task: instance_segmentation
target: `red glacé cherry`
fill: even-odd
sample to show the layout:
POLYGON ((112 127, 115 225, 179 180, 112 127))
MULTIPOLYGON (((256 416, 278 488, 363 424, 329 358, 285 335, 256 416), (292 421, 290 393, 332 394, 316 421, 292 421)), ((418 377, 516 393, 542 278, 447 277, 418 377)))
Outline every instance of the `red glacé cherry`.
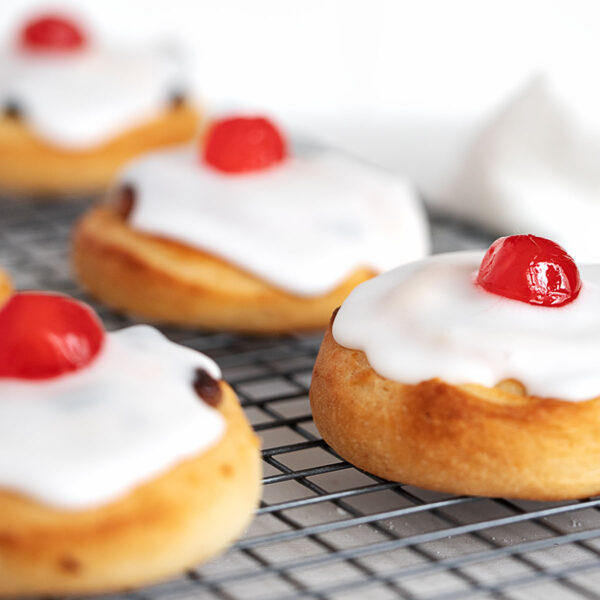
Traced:
POLYGON ((102 325, 93 311, 86 305, 61 295, 38 292, 24 292, 15 294, 0 308, 0 378, 13 378, 33 380, 49 379, 81 368, 87 365, 97 356, 104 342, 104 333, 102 325))
POLYGON ((581 288, 581 281, 578 269, 572 257, 560 246, 550 240, 532 235, 516 235, 500 238, 493 243, 484 256, 475 282, 489 292, 512 299, 536 305, 558 307, 568 304, 577 298, 581 288))
POLYGON ((221 171, 229 173, 240 173, 265 169, 283 160, 287 154, 286 144, 281 134, 274 124, 264 117, 234 117, 220 120, 213 123, 207 134, 204 149, 204 159, 206 163, 221 171))
POLYGON ((66 51, 77 50, 84 46, 86 40, 84 34, 78 25, 67 19, 61 16, 48 14, 38 17, 28 22, 23 29, 21 33, 21 45, 28 50, 39 51, 66 51))

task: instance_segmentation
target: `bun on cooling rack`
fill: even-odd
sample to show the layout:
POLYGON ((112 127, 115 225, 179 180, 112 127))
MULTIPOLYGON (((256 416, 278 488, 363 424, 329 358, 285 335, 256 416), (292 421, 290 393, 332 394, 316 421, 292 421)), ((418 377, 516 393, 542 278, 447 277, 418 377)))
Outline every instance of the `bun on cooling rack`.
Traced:
POLYGON ((0 444, 4 452, 0 460, 0 598, 113 592, 175 576, 218 553, 244 531, 259 500, 261 480, 260 446, 232 389, 220 379, 218 365, 202 354, 171 342, 153 328, 140 325, 105 334, 97 317, 85 305, 56 294, 32 292, 15 294, 0 310, 0 444))
POLYGON ((0 185, 4 190, 25 195, 37 195, 46 196, 95 192, 107 187, 120 167, 135 156, 154 149, 184 142, 194 136, 198 126, 199 118, 197 110, 188 102, 179 106, 167 109, 164 113, 143 124, 124 132, 107 142, 89 149, 75 150, 62 149, 48 144, 35 135, 25 122, 9 116, 0 117, 0 185))
POLYGON ((86 214, 75 231, 74 265, 81 284, 106 304, 153 320, 199 327, 261 333, 273 333, 325 327, 332 309, 358 284, 384 269, 386 264, 424 256, 428 248, 427 224, 417 196, 406 182, 335 153, 322 151, 289 156, 283 134, 265 117, 230 117, 211 124, 200 144, 153 153, 133 161, 121 173, 114 192, 116 199, 86 214))
POLYGON ((531 397, 519 393, 523 388, 516 382, 508 382, 493 388, 473 384, 457 386, 433 379, 414 385, 402 384, 380 376, 370 366, 363 352, 342 347, 334 341, 330 328, 325 336, 314 370, 310 394, 311 406, 317 428, 329 445, 344 458, 358 467, 383 478, 433 490, 458 494, 543 500, 559 500, 591 496, 600 492, 600 478, 597 466, 600 453, 600 398, 576 404, 559 400, 531 397))
POLYGON ((600 387, 596 362, 600 338, 597 286, 588 283, 598 277, 598 269, 582 267, 583 286, 571 258, 555 244, 550 259, 542 250, 552 242, 531 236, 512 236, 521 239, 502 256, 502 247, 514 239, 503 238, 488 251, 488 271, 474 283, 482 253, 461 253, 441 256, 392 271, 358 287, 332 318, 316 360, 309 394, 315 423, 326 442, 350 463, 383 478, 442 492, 553 501, 591 496, 600 492, 600 387), (528 266, 540 263, 541 269, 532 268, 529 278, 505 277, 515 269, 506 263, 522 261, 528 266), (531 273, 540 273, 539 296, 531 297, 531 273), (531 260, 518 245, 527 243, 538 255, 531 260), (509 282, 500 296, 488 289, 509 282))
POLYGON ((83 217, 77 226, 74 235, 73 260, 78 279, 85 289, 108 305, 156 321, 211 329, 263 333, 320 328, 326 321, 333 305, 340 304, 355 286, 375 274, 371 269, 359 269, 331 292, 312 298, 297 296, 278 289, 249 273, 210 254, 167 239, 146 234, 133 230, 115 207, 103 206, 94 209, 83 217))
POLYGON ((141 486, 122 499, 98 508, 81 512, 61 511, 7 491, 0 491, 0 597, 102 593, 154 582, 179 573, 219 553, 241 533, 249 522, 259 498, 260 463, 256 439, 249 428, 233 391, 222 382, 223 401, 220 411, 227 421, 227 432, 216 445, 198 457, 185 461, 161 476, 141 486))

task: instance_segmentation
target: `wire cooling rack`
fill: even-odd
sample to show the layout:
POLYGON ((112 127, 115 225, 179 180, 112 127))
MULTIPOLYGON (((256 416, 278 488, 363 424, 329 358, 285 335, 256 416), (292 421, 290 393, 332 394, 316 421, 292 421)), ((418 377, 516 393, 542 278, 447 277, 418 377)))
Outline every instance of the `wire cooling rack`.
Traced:
MULTIPOLYGON (((263 440, 264 498, 248 533, 223 556, 163 584, 115 596, 118 600, 178 600, 196 598, 246 599, 349 598, 450 600, 467 598, 550 599, 600 598, 600 498, 560 503, 537 503, 439 494, 383 480, 363 472, 340 459, 321 439, 310 417, 308 389, 312 366, 320 341, 319 334, 261 338, 219 333, 202 334, 179 329, 164 329, 169 337, 211 355, 219 362, 228 381, 233 384, 252 423, 263 440)), ((127 325, 132 321, 96 305, 82 294, 70 277, 68 246, 71 225, 88 203, 30 204, 0 200, 0 264, 11 272, 17 287, 60 290, 93 303, 110 329, 127 325)), ((486 246, 491 239, 485 234, 442 217, 433 218, 434 246, 437 251, 486 246)))

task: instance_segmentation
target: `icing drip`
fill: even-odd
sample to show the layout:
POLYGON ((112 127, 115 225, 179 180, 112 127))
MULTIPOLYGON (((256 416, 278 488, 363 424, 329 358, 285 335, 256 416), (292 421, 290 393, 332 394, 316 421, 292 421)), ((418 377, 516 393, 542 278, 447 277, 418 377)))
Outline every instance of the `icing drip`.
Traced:
POLYGON ((128 130, 157 116, 168 107, 173 90, 182 89, 182 76, 180 64, 172 55, 165 52, 118 49, 90 48, 67 55, 39 54, 7 50, 0 58, 0 105, 17 105, 25 121, 35 134, 51 145, 69 150, 84 150, 104 143, 128 130))
POLYGON ((136 201, 128 223, 137 230, 175 240, 208 252, 227 261, 288 292, 303 296, 315 296, 329 292, 344 281, 353 271, 361 267, 382 271, 398 264, 423 257, 429 248, 427 223, 418 199, 406 181, 333 153, 317 153, 309 156, 290 158, 279 166, 260 172, 234 176, 220 173, 201 164, 196 148, 184 148, 150 154, 130 164, 123 172, 121 180, 136 189, 136 201))

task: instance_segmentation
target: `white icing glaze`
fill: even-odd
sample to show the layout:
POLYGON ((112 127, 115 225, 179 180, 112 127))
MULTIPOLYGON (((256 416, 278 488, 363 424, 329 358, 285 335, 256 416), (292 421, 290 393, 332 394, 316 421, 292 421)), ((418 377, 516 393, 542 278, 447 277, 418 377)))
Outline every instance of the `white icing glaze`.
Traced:
POLYGON ((540 75, 528 82, 501 112, 484 125, 460 173, 450 189, 443 190, 442 205, 451 211, 487 227, 498 234, 531 233, 549 238, 569 249, 569 253, 579 262, 600 262, 600 240, 595 225, 600 219, 600 171, 597 166, 600 147, 600 121, 599 117, 600 89, 593 78, 579 69, 569 68, 573 76, 550 77, 540 75))
POLYGON ((477 383, 492 387, 505 378, 513 378, 522 382, 530 395, 578 401, 600 396, 600 266, 581 266, 582 289, 576 300, 560 308, 535 306, 489 293, 474 284, 474 279, 483 255, 479 252, 462 252, 441 255, 395 269, 360 285, 352 292, 339 311, 333 325, 333 337, 341 346, 364 351, 370 364, 377 373, 392 380, 411 384, 437 377, 453 384, 477 383))
POLYGON ((181 65, 174 55, 157 49, 139 50, 91 47, 80 51, 56 55, 7 50, 0 57, 0 105, 13 100, 22 109, 27 125, 42 139, 54 146, 72 150, 88 149, 108 141, 118 135, 159 115, 168 105, 170 94, 182 87, 181 65))
POLYGON ((129 223, 136 229, 176 240, 218 256, 280 288, 301 296, 316 296, 332 290, 359 267, 371 267, 378 271, 424 256, 429 248, 427 222, 417 197, 407 182, 337 154, 322 153, 290 158, 280 165, 260 172, 241 175, 225 175, 201 163, 197 148, 184 148, 151 154, 132 163, 122 174, 121 180, 133 184, 136 191, 136 201, 129 223))
POLYGON ((151 327, 141 325, 108 334, 100 355, 90 366, 74 373, 41 383, 0 378, 0 488, 13 490, 60 508, 74 510, 90 508, 119 498, 137 486, 161 474, 180 461, 208 449, 222 437, 225 425, 222 415, 198 397, 192 386, 195 370, 200 367, 216 379, 220 379, 220 371, 215 363, 205 355, 172 343, 151 327))

